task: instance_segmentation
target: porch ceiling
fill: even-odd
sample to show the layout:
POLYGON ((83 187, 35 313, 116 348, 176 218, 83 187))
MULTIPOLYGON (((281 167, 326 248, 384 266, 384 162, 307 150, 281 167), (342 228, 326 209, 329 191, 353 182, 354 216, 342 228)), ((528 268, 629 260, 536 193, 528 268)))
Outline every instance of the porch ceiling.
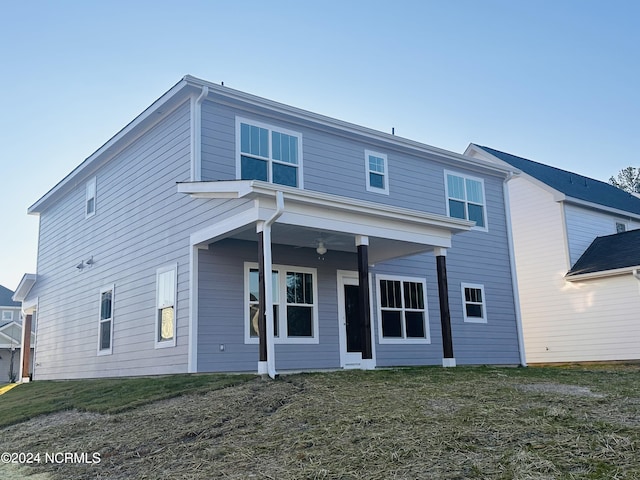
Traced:
POLYGON ((178 184, 178 191, 196 198, 229 199, 238 199, 238 207, 231 215, 225 215, 213 224, 191 235, 192 244, 207 244, 226 238, 256 241, 256 223, 270 218, 276 210, 276 192, 281 191, 284 197, 284 210, 272 228, 272 243, 287 245, 297 248, 306 247, 315 249, 321 240, 329 251, 357 252, 355 237, 360 235, 369 237, 369 262, 374 263, 429 251, 435 248, 450 248, 452 235, 469 230, 475 223, 458 219, 339 196, 313 192, 256 181, 227 181, 221 182, 189 182, 178 184))

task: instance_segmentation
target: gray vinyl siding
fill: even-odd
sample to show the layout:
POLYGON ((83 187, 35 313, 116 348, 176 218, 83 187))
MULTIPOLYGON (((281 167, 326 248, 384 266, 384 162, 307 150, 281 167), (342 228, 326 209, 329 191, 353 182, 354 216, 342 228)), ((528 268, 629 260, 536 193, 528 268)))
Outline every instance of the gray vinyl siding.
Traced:
MULTIPOLYGON (((244 262, 257 262, 258 243, 244 241, 224 240, 211 245, 209 250, 201 250, 199 258, 199 280, 200 288, 198 338, 198 371, 257 371, 258 359, 258 344, 244 344, 244 262), (224 351, 219 350, 222 343, 225 347, 224 351)), ((275 344, 276 369, 284 370, 339 368, 340 362, 337 299, 337 278, 336 273, 337 269, 357 270, 357 259, 355 254, 333 252, 321 261, 313 249, 273 245, 273 264, 304 267, 317 269, 318 294, 319 344, 275 344)))
POLYGON ((175 182, 189 180, 189 153, 190 149, 189 106, 186 102, 86 178, 96 178, 96 214, 88 219, 84 216, 85 181, 79 181, 75 189, 40 215, 40 243, 38 259, 38 280, 29 297, 38 297, 38 329, 36 379, 94 377, 187 372, 189 233, 184 224, 189 222, 192 206, 188 198, 177 194, 175 182), (177 310, 177 347, 155 349, 156 269, 172 263, 178 263, 177 310), (97 356, 100 288, 115 284, 113 311, 113 355, 97 356), (75 265, 91 257, 95 263, 79 272, 75 265))

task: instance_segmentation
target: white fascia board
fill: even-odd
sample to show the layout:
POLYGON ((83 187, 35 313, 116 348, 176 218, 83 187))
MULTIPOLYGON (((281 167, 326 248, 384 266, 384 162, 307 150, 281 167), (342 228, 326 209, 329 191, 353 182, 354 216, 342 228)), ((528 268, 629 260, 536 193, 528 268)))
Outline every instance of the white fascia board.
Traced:
POLYGON ((23 302, 32 288, 35 283, 37 278, 36 274, 30 274, 28 273, 23 275, 23 276, 12 297, 12 300, 18 302, 23 302))
POLYGON ((593 210, 597 210, 603 212, 614 214, 621 217, 631 218, 636 220, 640 220, 640 215, 630 212, 622 210, 596 203, 590 202, 572 197, 565 197, 563 200, 567 203, 579 206, 593 210))
POLYGON ((147 129, 145 125, 153 125, 167 114, 186 101, 189 95, 179 95, 184 89, 189 87, 189 83, 183 78, 175 85, 112 137, 59 182, 43 196, 27 209, 27 213, 37 215, 45 208, 46 204, 68 185, 75 185, 79 179, 91 174, 94 169, 94 165, 105 158, 109 158, 130 143, 126 139, 130 137, 136 138, 147 129))
POLYGON ((565 276, 565 280, 570 282, 574 282, 599 278, 603 278, 630 274, 633 275, 640 269, 640 266, 631 266, 627 267, 602 271, 585 273, 583 274, 577 274, 569 276, 565 276))
POLYGON ((188 75, 183 78, 190 85, 200 88, 207 86, 211 95, 238 101, 309 122, 319 126, 327 127, 352 134, 417 152, 431 154, 448 163, 452 162, 458 166, 465 164, 469 167, 492 171, 505 176, 514 169, 510 165, 508 168, 480 159, 476 159, 465 155, 435 147, 419 142, 333 118, 291 106, 219 85, 188 75))

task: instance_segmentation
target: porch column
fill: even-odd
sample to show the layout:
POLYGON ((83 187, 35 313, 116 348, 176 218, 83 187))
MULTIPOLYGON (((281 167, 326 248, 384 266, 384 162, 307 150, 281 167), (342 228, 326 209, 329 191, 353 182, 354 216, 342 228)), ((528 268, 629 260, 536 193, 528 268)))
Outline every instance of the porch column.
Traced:
POLYGON ((453 351, 453 346, 451 328, 450 311, 448 297, 448 284, 446 268, 446 248, 436 248, 434 252, 436 256, 438 285, 440 311, 442 331, 443 352, 444 354, 443 363, 443 367, 455 367, 456 363, 453 351))
POLYGON ((357 235, 355 239, 358 253, 359 295, 359 301, 360 319, 362 342, 362 356, 363 360, 368 360, 372 359, 371 331, 370 310, 369 266, 368 259, 368 248, 369 240, 367 236, 357 235))
POLYGON ((22 355, 22 365, 21 374, 23 383, 26 383, 30 381, 30 377, 29 370, 30 372, 31 347, 30 343, 32 326, 32 314, 26 314, 24 320, 23 328, 22 355))
POLYGON ((258 257, 259 295, 259 312, 258 321, 259 343, 259 361, 258 374, 267 374, 267 348, 266 333, 265 284, 264 280, 265 276, 264 249, 264 234, 261 230, 258 234, 258 257))

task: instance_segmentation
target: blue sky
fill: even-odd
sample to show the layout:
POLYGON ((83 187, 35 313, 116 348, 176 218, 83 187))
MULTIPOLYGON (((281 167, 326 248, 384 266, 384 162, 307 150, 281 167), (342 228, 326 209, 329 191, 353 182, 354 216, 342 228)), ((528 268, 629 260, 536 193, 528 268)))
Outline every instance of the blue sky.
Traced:
POLYGON ((26 209, 184 75, 189 74, 284 103, 388 132, 452 151, 462 152, 471 141, 605 181, 626 166, 640 166, 635 153, 640 127, 640 32, 636 24, 640 14, 640 3, 633 0, 538 0, 534 1, 494 0, 387 0, 255 1, 205 0, 0 1, 0 178, 0 219, 5 231, 0 240, 0 283, 14 290, 24 272, 36 272, 38 217, 26 216, 26 209))

